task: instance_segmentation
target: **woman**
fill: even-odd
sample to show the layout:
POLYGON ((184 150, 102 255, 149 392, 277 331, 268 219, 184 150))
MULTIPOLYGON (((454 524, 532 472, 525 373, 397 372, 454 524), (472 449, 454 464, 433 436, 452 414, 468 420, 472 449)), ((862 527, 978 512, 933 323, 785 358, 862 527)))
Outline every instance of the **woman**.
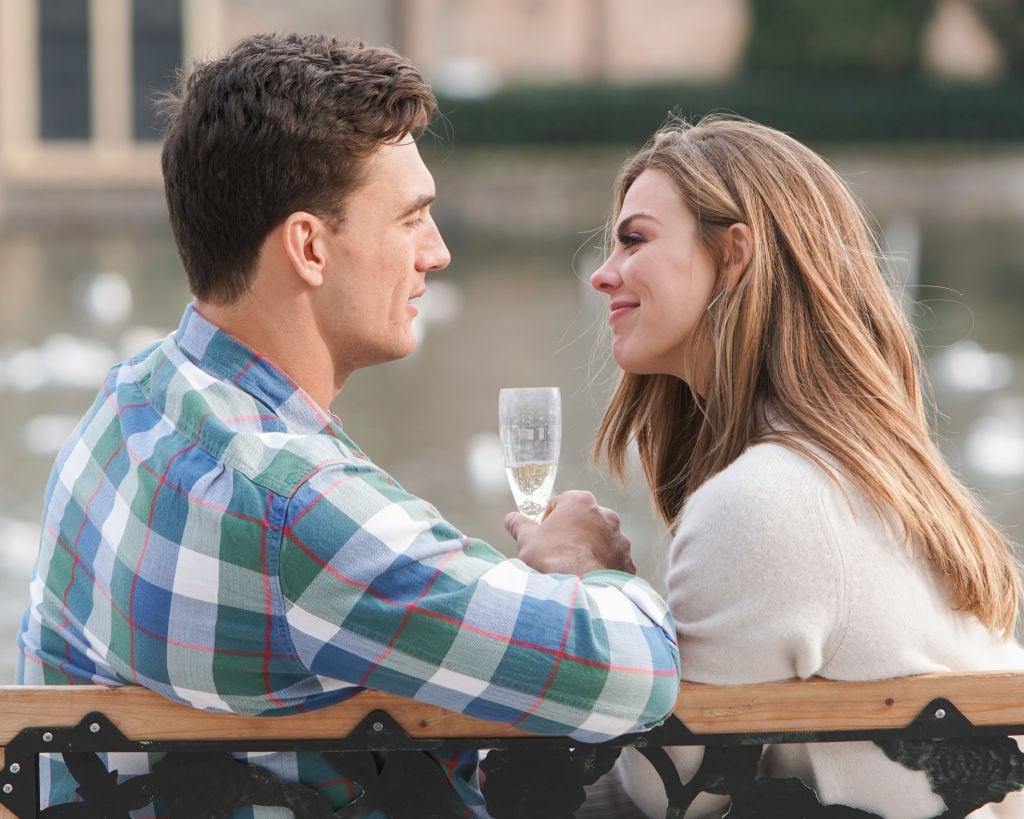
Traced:
MULTIPOLYGON (((590 283, 609 298, 613 356, 623 372, 597 436, 595 449, 622 478, 631 441, 635 443, 656 508, 673 530, 667 578, 668 599, 678 626, 683 678, 702 683, 737 684, 816 676, 858 681, 949 670, 1024 668, 1024 651, 1012 638, 1021 595, 1021 581, 1004 540, 949 469, 929 435, 913 335, 884 278, 879 253, 862 213, 839 177, 818 155, 780 132, 749 122, 712 116, 694 124, 674 120, 622 168, 616 184, 609 255, 590 283)), ((892 819, 936 816, 944 807, 921 774, 892 763, 872 742, 773 746, 765 751, 763 770, 774 776, 797 776, 816 790, 823 804, 846 804, 892 819)), ((665 816, 664 790, 647 761, 632 751, 623 755, 617 771, 629 796, 647 816, 665 816)), ((1024 816, 1024 798, 1016 794, 974 816, 1024 816)), ((722 815, 723 798, 704 795, 686 816, 722 815)), ((673 750, 685 782, 696 768, 700 749, 673 750)))

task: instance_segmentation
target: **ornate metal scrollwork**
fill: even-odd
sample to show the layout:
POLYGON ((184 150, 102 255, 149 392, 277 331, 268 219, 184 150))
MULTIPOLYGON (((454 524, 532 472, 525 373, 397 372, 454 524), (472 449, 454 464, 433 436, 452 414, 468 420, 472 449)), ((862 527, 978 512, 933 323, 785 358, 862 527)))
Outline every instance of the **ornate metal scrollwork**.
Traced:
POLYGON ((943 817, 963 817, 987 803, 1002 801, 1008 793, 1024 788, 1024 756, 1014 740, 1006 737, 978 738, 950 738, 938 740, 894 740, 877 742, 888 757, 910 769, 924 771, 935 793, 942 797, 947 807, 943 817))
POLYGON ((95 752, 64 753, 64 760, 78 783, 82 802, 52 806, 40 812, 41 819, 94 819, 98 816, 129 819, 129 811, 160 802, 170 819, 214 819, 231 816, 237 809, 249 804, 289 808, 294 816, 306 819, 333 819, 336 815, 324 798, 313 789, 303 785, 284 782, 264 769, 240 763, 227 753, 169 753, 154 765, 151 773, 134 777, 118 784, 116 771, 108 771, 95 752))
POLYGON ((875 739, 876 743, 888 757, 909 769, 924 771, 935 793, 944 800, 947 810, 941 816, 945 819, 954 819, 965 816, 985 804, 1002 801, 1008 793, 1024 789, 1024 754, 1015 740, 1007 736, 982 734, 949 700, 938 699, 927 705, 901 736, 890 739, 875 739))
MULTIPOLYGON (((97 819, 130 819, 130 812, 153 804, 170 819, 225 819, 248 805, 286 808, 298 819, 359 819, 377 811, 395 819, 453 819, 464 815, 444 770, 428 756, 429 747, 420 748, 385 713, 373 712, 347 737, 328 744, 337 749, 322 752, 338 773, 356 783, 360 793, 352 803, 336 810, 313 787, 284 781, 264 768, 239 762, 230 751, 246 750, 245 742, 138 743, 128 740, 101 714, 89 714, 76 728, 25 730, 7 746, 5 778, 0 785, 0 801, 21 819, 97 819), (79 801, 38 809, 35 784, 20 774, 35 770, 35 756, 41 753, 60 754, 78 785, 79 801), (111 751, 156 752, 164 753, 149 772, 118 782, 118 772, 107 768, 100 755, 111 751)), ((293 743, 275 743, 279 750, 294 750, 303 744, 299 739, 293 743)))
MULTIPOLYGON (((701 792, 730 797, 729 819, 776 819, 795 815, 807 819, 869 819, 876 814, 842 805, 824 805, 815 792, 799 779, 759 777, 757 769, 764 746, 755 741, 794 741, 798 738, 782 734, 759 737, 734 737, 743 744, 722 744, 723 737, 695 736, 673 716, 667 722, 635 743, 638 751, 652 764, 664 784, 668 802, 667 819, 681 818, 701 792), (698 745, 705 741, 718 744, 705 744, 703 762, 689 781, 683 783, 664 747, 674 745, 698 745)), ((940 819, 958 819, 986 804, 1002 801, 1008 793, 1024 789, 1024 753, 1011 737, 982 735, 948 700, 936 700, 925 707, 917 718, 903 730, 872 733, 881 735, 873 738, 842 731, 801 736, 799 741, 838 741, 844 739, 871 738, 891 759, 910 769, 924 771, 934 791, 947 805, 940 819)))
POLYGON ((583 745, 577 747, 545 749, 538 748, 528 752, 503 748, 490 751, 480 764, 485 778, 483 790, 492 819, 518 819, 522 817, 544 817, 548 819, 569 819, 584 802, 586 785, 592 784, 611 769, 621 750, 618 746, 583 745))
POLYGON ((772 778, 759 776, 758 769, 764 745, 760 744, 710 744, 704 746, 702 761, 698 769, 686 783, 682 782, 674 763, 664 749, 664 745, 679 744, 697 744, 698 739, 673 716, 661 729, 666 735, 663 746, 654 738, 641 744, 636 748, 653 766, 664 784, 668 801, 666 819, 681 819, 700 794, 705 793, 729 797, 728 819, 778 819, 782 817, 800 817, 804 819, 882 819, 867 812, 841 805, 823 805, 814 791, 797 778, 772 778))
POLYGON ((955 819, 1024 787, 1024 754, 1007 732, 1024 733, 1024 726, 975 729, 950 702, 941 700, 931 703, 913 723, 899 730, 807 734, 695 735, 674 717, 654 731, 603 745, 573 744, 564 737, 466 740, 413 739, 384 712, 373 712, 344 739, 261 743, 258 750, 316 750, 344 777, 359 784, 357 800, 335 811, 314 788, 283 781, 265 769, 240 763, 231 753, 255 749, 244 740, 152 743, 127 740, 103 714, 89 714, 77 727, 24 729, 7 747, 4 771, 0 772, 0 802, 20 818, 67 819, 128 819, 130 812, 153 803, 171 819, 220 819, 249 804, 286 808, 301 819, 360 819, 374 813, 401 819, 452 819, 464 814, 450 781, 429 752, 459 748, 491 748, 481 764, 488 809, 494 819, 568 819, 583 805, 586 788, 610 770, 624 745, 633 745, 654 767, 664 784, 668 802, 667 819, 681 819, 701 792, 729 797, 728 819, 774 819, 797 816, 807 819, 871 819, 874 814, 841 805, 823 805, 814 791, 798 779, 759 777, 759 763, 765 743, 873 739, 892 760, 914 770, 924 771, 947 808, 943 819, 955 819), (61 754, 78 784, 80 801, 38 809, 36 766, 39 754, 61 754), (105 766, 100 754, 117 751, 163 753, 148 773, 123 781, 105 766), (693 777, 684 783, 664 746, 703 745, 705 757, 693 777))

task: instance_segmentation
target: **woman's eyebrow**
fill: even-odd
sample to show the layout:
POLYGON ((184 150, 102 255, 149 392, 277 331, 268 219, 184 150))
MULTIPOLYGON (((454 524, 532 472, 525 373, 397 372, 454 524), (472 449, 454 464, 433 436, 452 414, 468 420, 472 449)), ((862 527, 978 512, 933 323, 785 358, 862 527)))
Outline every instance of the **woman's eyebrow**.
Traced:
POLYGON ((658 222, 657 218, 647 212, 639 211, 622 218, 618 223, 615 230, 620 233, 627 229, 633 221, 640 219, 647 219, 656 222, 658 222))

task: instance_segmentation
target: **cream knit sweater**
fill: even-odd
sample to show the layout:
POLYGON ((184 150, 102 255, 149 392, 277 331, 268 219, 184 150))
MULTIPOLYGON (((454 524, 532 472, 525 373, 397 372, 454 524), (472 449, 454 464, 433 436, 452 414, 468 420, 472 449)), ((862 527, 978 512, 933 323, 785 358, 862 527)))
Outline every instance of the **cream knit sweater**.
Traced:
MULTIPOLYGON (((684 508, 669 555, 668 598, 678 628, 683 679, 704 683, 737 684, 816 676, 842 680, 866 680, 949 670, 1024 669, 1024 649, 983 626, 974 616, 952 611, 944 584, 873 512, 861 495, 846 484, 849 501, 827 474, 808 458, 779 444, 753 445, 730 466, 698 488, 684 508)), ((815 789, 824 804, 846 804, 892 819, 921 819, 942 813, 942 800, 931 792, 924 775, 891 762, 870 742, 770 746, 762 761, 767 774, 798 777, 815 789)), ((637 752, 624 752, 618 771, 631 798, 651 817, 665 816, 664 790, 649 764, 637 752)), ((973 813, 972 817, 1024 817, 1024 795, 1019 793, 973 813)), ((699 763, 700 749, 671 748, 685 782, 699 763)), ((686 817, 721 816, 722 798, 703 795, 686 817)))

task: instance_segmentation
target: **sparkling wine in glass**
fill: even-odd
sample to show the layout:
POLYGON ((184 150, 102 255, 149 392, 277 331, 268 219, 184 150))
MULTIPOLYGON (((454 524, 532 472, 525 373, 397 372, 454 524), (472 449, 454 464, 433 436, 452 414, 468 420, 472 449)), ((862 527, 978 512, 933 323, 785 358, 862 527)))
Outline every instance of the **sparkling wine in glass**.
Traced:
POLYGON ((560 451, 561 433, 561 397, 559 388, 502 388, 499 392, 499 433, 507 476, 518 510, 538 522, 548 504, 553 489, 560 451))

